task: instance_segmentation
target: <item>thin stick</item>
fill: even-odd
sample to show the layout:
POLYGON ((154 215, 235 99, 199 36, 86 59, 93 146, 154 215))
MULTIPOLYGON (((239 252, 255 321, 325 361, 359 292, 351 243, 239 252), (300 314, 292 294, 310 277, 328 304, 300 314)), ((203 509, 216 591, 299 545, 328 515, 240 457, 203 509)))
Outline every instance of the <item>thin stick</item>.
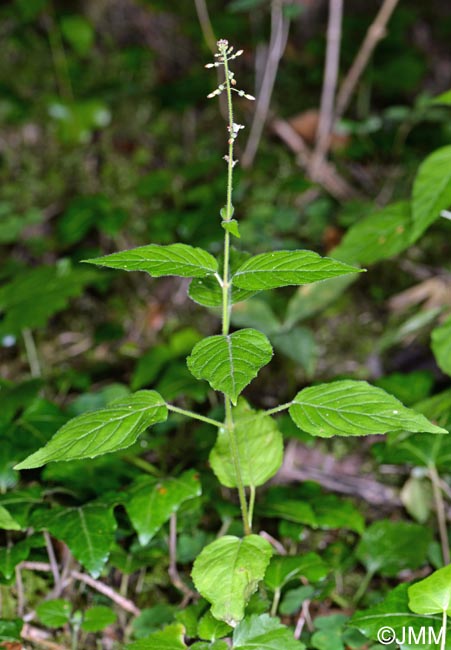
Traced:
POLYGON ((312 175, 315 176, 322 164, 327 153, 334 122, 334 105, 339 69, 342 24, 343 12, 343 0, 329 0, 329 14, 327 34, 327 41, 325 67, 316 144, 313 154, 311 163, 312 169, 312 175))
POLYGON ((216 39, 210 18, 207 5, 205 0, 194 0, 197 14, 200 26, 206 43, 211 51, 214 53, 216 52, 216 39))
POLYGON ((273 0, 271 11, 271 30, 268 51, 262 84, 258 94, 254 116, 249 136, 242 158, 242 164, 243 168, 249 168, 253 163, 259 144, 263 130, 268 114, 272 95, 279 65, 281 59, 286 46, 289 30, 289 20, 284 16, 283 9, 283 3, 279 0, 273 0))
POLYGON ((279 554, 283 556, 287 555, 287 552, 285 548, 280 542, 265 531, 260 531, 259 535, 268 541, 276 550, 279 554))
POLYGON ((17 604, 17 613, 20 618, 23 617, 25 605, 25 598, 21 570, 20 566, 16 566, 15 570, 16 582, 17 604))
POLYGON ((80 581, 106 596, 126 611, 136 616, 140 615, 141 611, 131 600, 122 596, 110 587, 99 581, 87 575, 73 569, 70 574, 73 579, 80 581))
POLYGON ((303 602, 300 614, 296 624, 295 632, 294 633, 294 639, 299 640, 303 630, 305 624, 310 618, 309 608, 311 601, 307 599, 303 602))
POLYGON ((443 558, 444 565, 450 564, 450 553, 447 526, 445 505, 440 485, 440 478, 435 466, 431 465, 429 468, 429 474, 433 489, 433 493, 437 518, 443 558))
POLYGON ((47 633, 40 629, 36 627, 26 624, 23 628, 21 632, 21 637, 25 640, 49 650, 68 650, 65 646, 60 645, 46 639, 46 635, 47 633))
POLYGON ((61 577, 59 569, 51 539, 48 531, 44 531, 44 536, 47 552, 49 559, 52 573, 54 581, 54 586, 56 589, 60 585, 61 577))
POLYGON ((339 90, 336 103, 335 119, 339 119, 344 114, 348 107, 357 85, 367 65, 372 54, 378 43, 386 34, 386 26, 400 0, 384 0, 382 5, 373 22, 369 28, 360 49, 339 90))
POLYGON ((34 378, 38 378, 42 376, 42 372, 38 353, 32 332, 29 328, 24 328, 22 331, 22 336, 24 341, 25 349, 28 361, 30 368, 31 376, 34 378))
POLYGON ((180 576, 177 567, 177 518, 176 513, 172 513, 170 518, 169 531, 169 566, 168 573, 172 583, 176 588, 184 594, 186 600, 184 600, 185 604, 190 600, 196 596, 196 593, 189 588, 183 581, 180 576))

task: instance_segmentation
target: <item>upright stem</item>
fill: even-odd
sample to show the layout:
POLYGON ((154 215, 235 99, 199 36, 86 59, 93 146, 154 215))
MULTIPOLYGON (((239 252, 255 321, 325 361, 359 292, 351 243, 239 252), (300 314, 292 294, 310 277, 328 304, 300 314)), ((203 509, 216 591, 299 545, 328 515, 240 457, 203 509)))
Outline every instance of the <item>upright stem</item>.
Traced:
POLYGON ((448 611, 444 610, 442 616, 442 624, 441 639, 441 643, 440 650, 445 650, 446 646, 447 628, 447 612, 448 611))
POLYGON ((434 464, 429 467, 429 474, 432 485, 436 512, 442 551, 444 565, 450 564, 450 553, 446 517, 446 510, 440 483, 440 478, 434 464))
MULTIPOLYGON (((249 535, 251 531, 246 498, 240 464, 239 451, 234 427, 231 400, 225 395, 225 425, 229 438, 230 450, 233 462, 245 535, 249 535)), ((228 111, 228 129, 229 133, 228 148, 228 164, 225 221, 231 221, 233 213, 232 199, 233 179, 233 149, 234 143, 232 94, 227 55, 227 47, 222 48, 228 111)), ((224 260, 222 284, 222 334, 228 337, 230 325, 231 293, 230 270, 230 234, 226 229, 224 239, 224 260)))

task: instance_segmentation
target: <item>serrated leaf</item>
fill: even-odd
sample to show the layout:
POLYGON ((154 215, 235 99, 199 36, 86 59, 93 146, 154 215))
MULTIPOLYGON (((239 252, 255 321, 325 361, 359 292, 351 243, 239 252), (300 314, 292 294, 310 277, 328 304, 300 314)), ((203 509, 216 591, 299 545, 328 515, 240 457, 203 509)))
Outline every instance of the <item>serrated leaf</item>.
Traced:
POLYGON ((71 619, 72 607, 69 601, 62 599, 53 599, 42 603, 36 608, 36 612, 41 623, 48 627, 56 628, 63 627, 71 619))
POLYGON ((402 430, 416 432, 447 433, 447 431, 429 422, 423 415, 405 407, 401 402, 381 389, 373 386, 364 381, 346 380, 309 387, 299 392, 294 399, 289 411, 291 417, 299 428, 315 436, 322 437, 379 434, 402 430))
POLYGON ((363 534, 356 550, 356 556, 364 565, 369 573, 378 572, 382 575, 390 577, 395 576, 404 569, 416 569, 422 566, 426 560, 427 551, 432 537, 429 529, 418 524, 400 521, 381 520, 368 527, 363 534))
POLYGON ((440 215, 441 211, 451 206, 451 146, 446 146, 435 151, 423 162, 419 169, 414 182, 412 202, 412 210, 413 226, 411 230, 411 241, 415 241, 440 215))
POLYGON ((23 561, 26 560, 29 554, 30 550, 29 540, 27 539, 8 546, 0 548, 0 573, 8 580, 14 575, 15 567, 23 561))
POLYGON ((228 220, 224 220, 220 223, 223 229, 231 234, 236 237, 239 238, 241 237, 239 230, 239 225, 237 220, 235 219, 232 219, 228 220))
POLYGON ((309 582, 316 582, 324 578, 330 570, 318 554, 310 552, 300 556, 279 556, 273 557, 267 570, 265 576, 265 584, 273 591, 280 590, 290 581, 301 576, 305 577, 309 582))
POLYGON ((33 526, 39 530, 46 529, 56 538, 66 544, 74 556, 89 572, 95 579, 99 576, 109 556, 114 539, 117 524, 113 514, 113 508, 102 505, 88 505, 78 508, 55 508, 49 511, 36 512, 31 521, 33 526))
POLYGON ((97 632, 102 631, 106 627, 113 624, 117 618, 116 613, 109 607, 99 605, 92 607, 85 611, 83 621, 81 625, 81 629, 86 632, 97 632))
MULTIPOLYGON (((233 419, 235 426, 235 434, 239 455, 242 481, 245 486, 258 486, 263 484, 276 473, 282 464, 283 456, 283 439, 273 418, 258 414, 258 412, 251 409, 244 400, 240 400, 237 407, 233 411, 233 419)), ((221 483, 228 487, 237 487, 237 483, 234 463, 230 447, 229 432, 224 428, 220 428, 215 446, 211 451, 209 459, 212 468, 221 483)))
POLYGON ((156 632, 147 637, 126 646, 126 650, 186 650, 187 647, 184 642, 184 634, 185 630, 183 626, 179 624, 175 624, 167 627, 161 631, 156 632))
POLYGON ((147 483, 139 488, 125 504, 125 508, 136 531, 141 545, 147 544, 166 521, 168 521, 172 513, 176 512, 184 502, 201 494, 201 486, 198 475, 193 469, 186 472, 177 478, 169 478, 158 482, 154 481, 147 483))
POLYGON ((10 514, 4 507, 0 506, 0 530, 21 530, 21 526, 10 514))
POLYGON ((225 622, 233 627, 244 617, 244 609, 251 595, 256 591, 259 581, 263 579, 268 564, 272 554, 272 547, 266 540, 257 535, 250 535, 242 539, 228 535, 222 537, 205 547, 194 563, 192 575, 196 588, 212 605, 211 611, 214 617, 225 622))
POLYGON ((408 247, 411 243, 410 227, 411 223, 411 208, 409 202, 398 202, 387 206, 383 209, 372 214, 359 221, 348 230, 339 246, 332 251, 332 255, 340 260, 367 265, 395 256, 408 247))
POLYGON ((279 650, 305 650, 305 645, 293 637, 293 633, 288 628, 281 624, 277 617, 271 617, 267 614, 254 615, 241 622, 234 632, 233 637, 233 648, 237 650, 279 650))
POLYGON ((141 271, 146 272, 153 277, 169 276, 190 277, 205 277, 218 271, 218 265, 216 259, 207 252, 202 249, 178 243, 165 246, 152 244, 89 260, 84 260, 88 263, 128 271, 141 271))
POLYGON ((442 371, 451 376, 451 316, 439 326, 433 330, 431 335, 432 347, 433 352, 438 364, 442 371))
POLYGON ((428 615, 445 612, 451 615, 451 564, 436 571, 426 578, 408 587, 409 607, 414 613, 428 615))
POLYGON ((210 611, 207 612, 199 621, 197 631, 197 635, 201 640, 213 641, 220 639, 229 635, 231 631, 231 627, 227 624, 214 618, 210 611))
POLYGON ((324 258, 311 251, 298 250, 296 251, 277 251, 270 253, 264 253, 251 258, 238 268, 232 278, 233 284, 239 288, 256 291, 278 288, 283 286, 307 284, 350 273, 360 272, 361 270, 330 258, 324 258))
POLYGON ((14 469, 28 469, 38 467, 52 461, 64 461, 94 457, 129 447, 149 426, 167 419, 167 409, 163 398, 154 391, 139 391, 134 394, 114 401, 107 407, 98 411, 85 413, 73 419, 64 425, 46 445, 17 465, 14 469))
POLYGON ((238 396, 241 392, 256 376, 259 370, 271 360, 273 352, 270 343, 264 334, 252 329, 243 329, 228 335, 219 335, 206 338, 196 345, 187 360, 188 368, 197 379, 206 379, 213 389, 223 392, 236 404, 238 396))

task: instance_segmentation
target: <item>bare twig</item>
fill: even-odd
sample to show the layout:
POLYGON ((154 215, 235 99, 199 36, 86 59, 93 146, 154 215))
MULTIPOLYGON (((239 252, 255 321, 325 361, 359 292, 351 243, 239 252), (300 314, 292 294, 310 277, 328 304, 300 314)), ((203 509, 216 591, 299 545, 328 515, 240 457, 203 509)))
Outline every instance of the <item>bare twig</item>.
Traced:
POLYGON ((249 137, 242 158, 242 166, 247 169, 252 165, 258 148, 262 133, 268 114, 271 100, 280 60, 284 52, 288 36, 289 28, 289 19, 284 16, 283 9, 283 0, 273 0, 271 11, 271 30, 268 51, 262 83, 258 93, 254 116, 250 131, 249 137))
POLYGON ((54 582, 54 587, 57 588, 61 581, 61 577, 53 546, 50 535, 48 531, 44 531, 44 536, 47 552, 49 559, 52 573, 54 582))
POLYGON ((429 476, 432 484, 437 520, 444 564, 446 565, 450 564, 450 552, 447 525, 447 519, 439 475, 435 466, 432 464, 429 468, 429 476))
POLYGON ((25 640, 49 650, 67 650, 65 647, 48 640, 48 633, 36 627, 26 624, 23 628, 21 632, 21 637, 25 640))
POLYGON ((309 608, 311 601, 307 599, 303 602, 300 614, 296 624, 296 626, 294 634, 294 638, 298 640, 302 633, 305 623, 309 624, 309 622, 311 623, 309 608))
POLYGON ((365 69, 372 54, 379 41, 386 35, 386 27, 389 20, 400 0, 384 0, 383 4, 367 32, 361 47, 351 67, 339 89, 336 105, 335 118, 338 119, 344 114, 348 107, 353 94, 362 74, 365 69))
POLYGON ((50 563, 40 562, 25 561, 20 564, 21 569, 25 570, 36 571, 49 572, 51 571, 51 567, 50 563))
POLYGON ((87 575, 75 570, 72 570, 70 575, 74 579, 86 584, 100 593, 101 593, 109 598, 123 609, 128 612, 136 616, 140 615, 141 611, 131 600, 122 596, 110 587, 99 581, 87 575))
POLYGON ((20 566, 16 566, 15 570, 16 582, 17 604, 17 613, 20 618, 22 617, 24 613, 25 603, 25 599, 23 583, 22 577, 21 570, 20 566))
POLYGON ((215 53, 217 49, 216 44, 217 39, 216 39, 210 18, 207 5, 205 0, 194 0, 197 14, 199 22, 205 41, 212 53, 215 53))
POLYGON ((316 144, 311 161, 311 172, 314 177, 317 174, 323 163, 329 147, 330 139, 334 124, 334 106, 339 68, 343 10, 343 0, 329 0, 329 14, 327 34, 327 42, 324 77, 322 91, 318 128, 316 136, 316 144))
POLYGON ((277 551, 279 554, 284 556, 288 554, 284 546, 280 542, 265 531, 260 531, 260 536, 267 540, 277 551))
POLYGON ((169 566, 168 573, 172 583, 176 588, 184 594, 183 603, 186 605, 191 599, 196 597, 196 593, 189 588, 182 580, 178 572, 177 565, 177 520, 176 513, 172 513, 170 520, 169 545, 169 566))

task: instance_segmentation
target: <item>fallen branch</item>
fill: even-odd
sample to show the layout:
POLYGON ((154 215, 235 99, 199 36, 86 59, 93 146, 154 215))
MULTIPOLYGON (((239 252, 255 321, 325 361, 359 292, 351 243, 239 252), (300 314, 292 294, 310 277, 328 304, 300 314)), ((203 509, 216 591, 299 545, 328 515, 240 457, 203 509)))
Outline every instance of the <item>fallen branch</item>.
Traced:
POLYGON ((112 588, 97 580, 87 575, 75 570, 72 570, 70 575, 74 579, 86 584, 100 593, 101 593, 109 598, 123 609, 137 617, 142 611, 130 600, 121 595, 112 588))
POLYGON ((48 640, 48 633, 36 627, 32 626, 26 623, 23 628, 21 633, 21 637, 25 640, 42 647, 48 650, 67 650, 67 648, 61 645, 48 640))

